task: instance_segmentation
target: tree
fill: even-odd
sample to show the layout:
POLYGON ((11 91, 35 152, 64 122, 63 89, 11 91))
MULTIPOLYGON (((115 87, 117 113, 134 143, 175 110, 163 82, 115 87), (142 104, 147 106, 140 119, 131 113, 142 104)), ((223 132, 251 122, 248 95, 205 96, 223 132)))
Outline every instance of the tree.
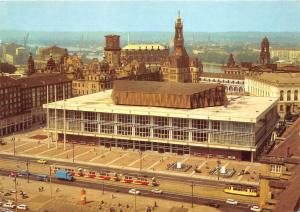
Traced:
POLYGON ((16 67, 15 66, 8 63, 0 63, 0 72, 11 74, 15 72, 16 71, 16 67))

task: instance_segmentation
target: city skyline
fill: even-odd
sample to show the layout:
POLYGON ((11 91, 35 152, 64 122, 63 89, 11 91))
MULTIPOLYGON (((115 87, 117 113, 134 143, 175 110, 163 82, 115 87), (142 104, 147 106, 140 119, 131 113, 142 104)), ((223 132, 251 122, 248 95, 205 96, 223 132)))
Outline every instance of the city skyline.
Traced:
POLYGON ((300 3, 296 1, 248 1, 244 2, 238 1, 214 1, 210 2, 204 1, 165 1, 161 2, 155 1, 94 1, 90 2, 76 1, 41 1, 43 2, 14 1, 10 2, 2 1, 0 4, 0 29, 8 29, 38 31, 109 31, 113 32, 132 31, 164 31, 168 32, 173 31, 174 25, 174 19, 177 15, 177 11, 180 10, 184 25, 185 31, 206 32, 248 31, 281 32, 285 31, 296 32, 300 32, 300 3))

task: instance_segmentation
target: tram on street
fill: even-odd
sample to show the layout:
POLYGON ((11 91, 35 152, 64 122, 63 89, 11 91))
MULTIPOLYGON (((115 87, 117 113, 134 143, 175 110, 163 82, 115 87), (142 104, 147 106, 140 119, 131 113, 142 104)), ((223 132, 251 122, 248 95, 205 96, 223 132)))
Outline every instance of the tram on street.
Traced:
POLYGON ((225 186, 224 192, 227 193, 240 195, 247 196, 255 196, 255 197, 259 195, 258 189, 256 187, 248 185, 233 184, 229 184, 225 186))

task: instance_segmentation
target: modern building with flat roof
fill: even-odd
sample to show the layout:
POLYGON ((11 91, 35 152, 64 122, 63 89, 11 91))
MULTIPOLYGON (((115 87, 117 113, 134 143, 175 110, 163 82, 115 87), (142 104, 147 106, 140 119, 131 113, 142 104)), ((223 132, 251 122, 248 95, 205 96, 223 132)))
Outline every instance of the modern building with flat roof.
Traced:
POLYGON ((123 105, 116 105, 112 96, 112 90, 106 90, 105 92, 101 92, 46 104, 43 107, 49 111, 49 117, 47 131, 55 135, 59 140, 88 142, 111 147, 117 147, 137 149, 142 151, 149 150, 163 152, 170 152, 180 154, 190 154, 209 157, 214 157, 245 160, 253 161, 257 154, 261 152, 277 121, 278 117, 276 110, 277 98, 265 97, 233 96, 227 96, 227 103, 221 106, 213 106, 199 107, 194 109, 145 106, 123 105))

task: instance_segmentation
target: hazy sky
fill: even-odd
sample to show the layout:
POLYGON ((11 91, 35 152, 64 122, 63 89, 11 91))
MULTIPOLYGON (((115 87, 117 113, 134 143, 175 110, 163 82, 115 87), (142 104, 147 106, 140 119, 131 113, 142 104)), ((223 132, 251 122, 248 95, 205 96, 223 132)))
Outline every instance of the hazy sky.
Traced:
POLYGON ((173 31, 177 10, 180 10, 184 23, 184 31, 218 32, 231 31, 266 31, 270 32, 287 31, 300 31, 300 0, 282 1, 192 1, 143 1, 139 0, 133 1, 44 1, 16 1, 10 2, 0 0, 0 29, 14 29, 44 31, 173 31))

